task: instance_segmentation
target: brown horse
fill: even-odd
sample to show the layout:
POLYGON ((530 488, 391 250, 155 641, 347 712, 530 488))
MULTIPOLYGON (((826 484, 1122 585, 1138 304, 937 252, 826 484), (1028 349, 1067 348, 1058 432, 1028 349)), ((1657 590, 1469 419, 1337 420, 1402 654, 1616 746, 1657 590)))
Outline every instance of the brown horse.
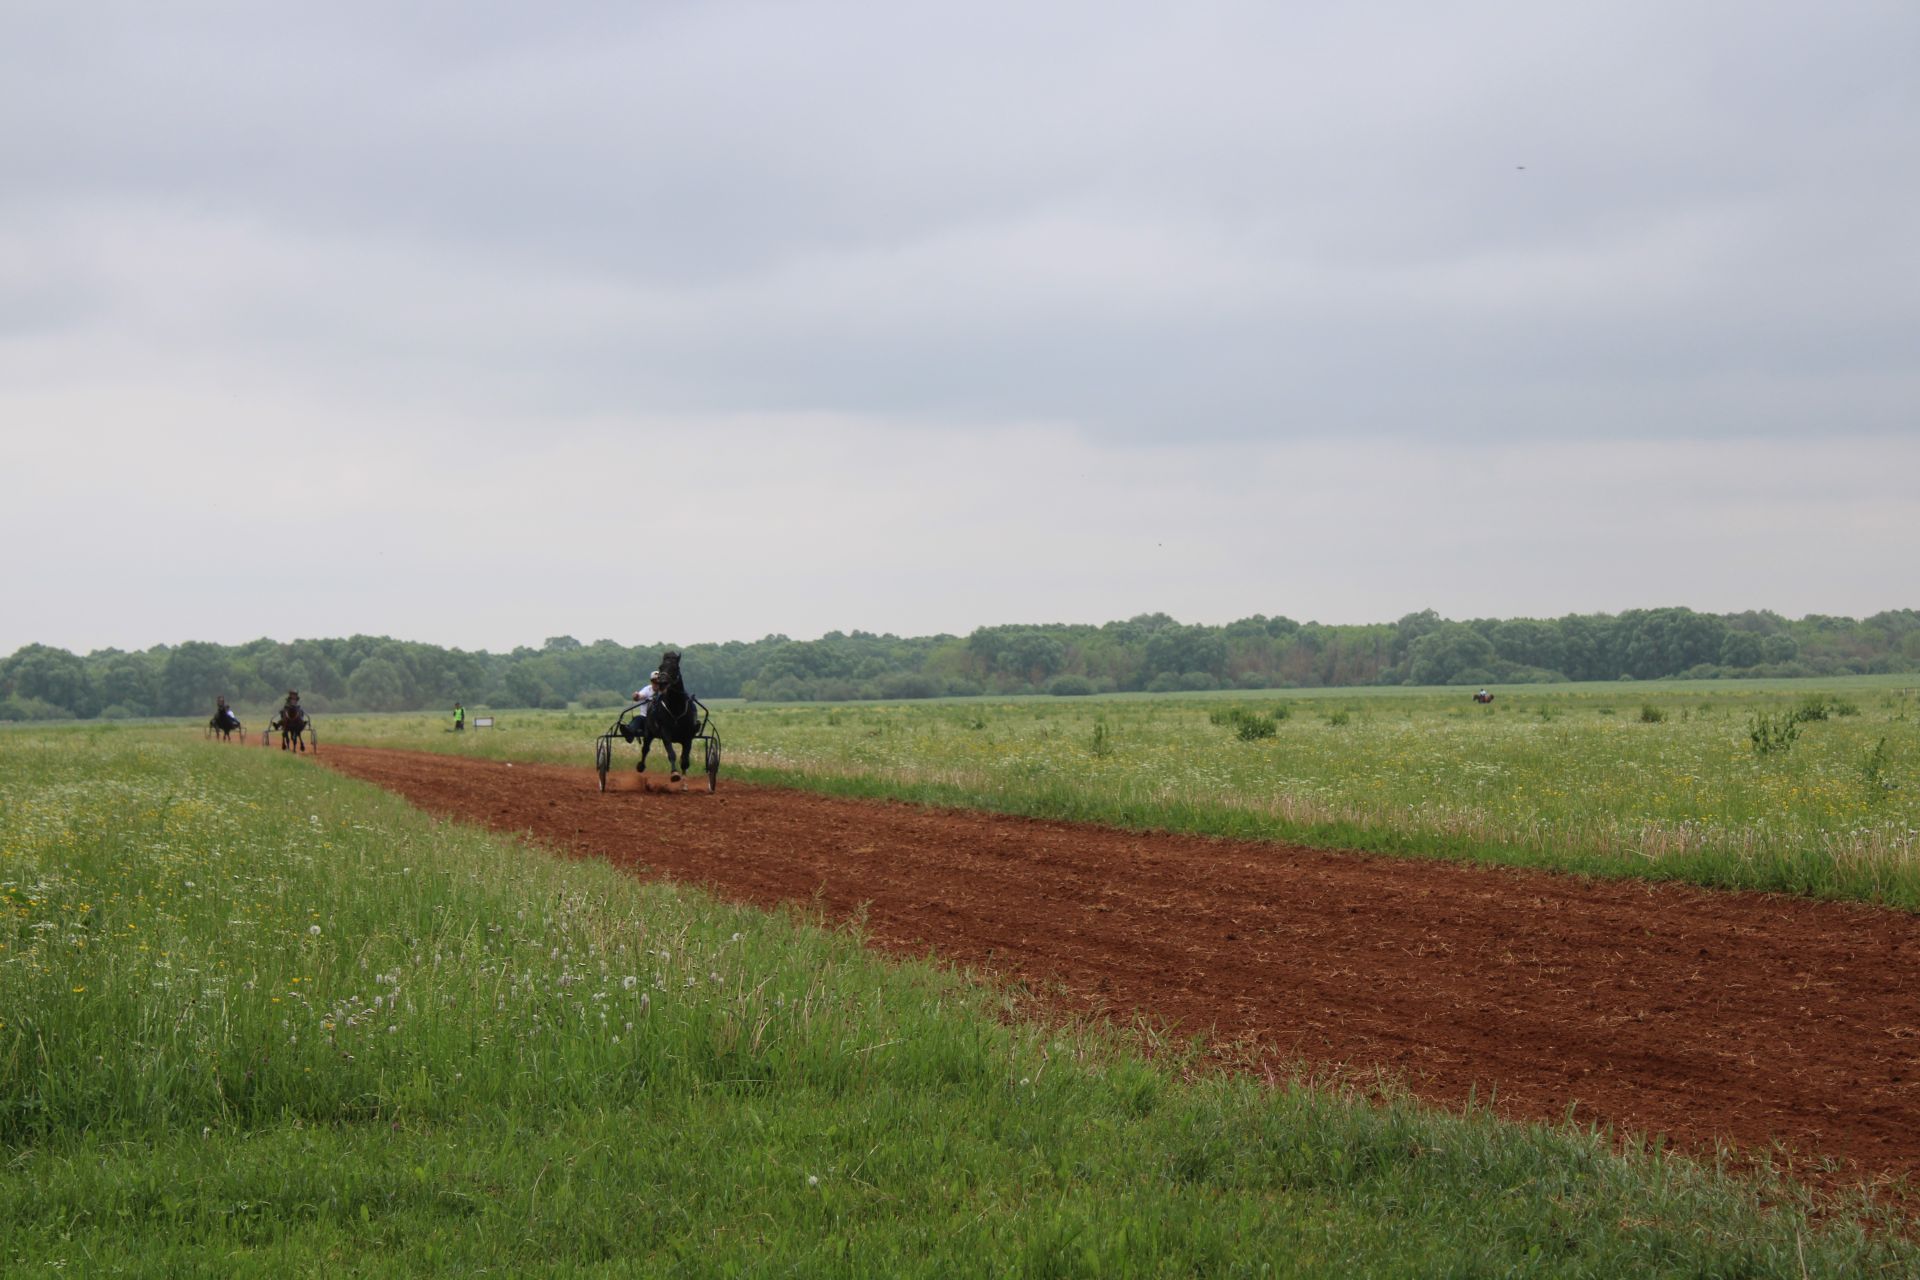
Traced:
POLYGON ((269 723, 269 730, 278 730, 282 738, 282 749, 304 752, 311 741, 313 751, 317 753, 317 734, 313 728, 311 719, 297 702, 287 702, 269 723))

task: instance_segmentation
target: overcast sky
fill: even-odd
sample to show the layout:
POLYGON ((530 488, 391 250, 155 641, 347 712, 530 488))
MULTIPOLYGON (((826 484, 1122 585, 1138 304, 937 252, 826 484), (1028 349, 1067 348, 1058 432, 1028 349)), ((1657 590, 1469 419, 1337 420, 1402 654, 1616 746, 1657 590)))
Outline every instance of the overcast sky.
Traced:
POLYGON ((1015 621, 1101 621, 1153 610, 1212 624, 1258 612, 1331 622, 1387 621, 1428 606, 1448 616, 1546 616, 1667 604, 1859 615, 1920 604, 1920 8, 1908 0, 1283 4, 1083 3, 66 4, 0 0, 0 655, 33 640, 76 649, 369 633, 495 650, 554 636, 685 642, 857 629, 920 634, 1015 621))

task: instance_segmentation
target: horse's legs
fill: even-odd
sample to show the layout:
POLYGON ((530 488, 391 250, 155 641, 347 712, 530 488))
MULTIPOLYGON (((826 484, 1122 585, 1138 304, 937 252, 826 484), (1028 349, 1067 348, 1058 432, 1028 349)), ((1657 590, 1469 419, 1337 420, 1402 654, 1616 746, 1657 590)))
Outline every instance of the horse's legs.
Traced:
POLYGON ((642 738, 641 757, 636 766, 636 773, 644 773, 646 769, 646 761, 650 749, 652 738, 643 733, 642 738))
POLYGON ((683 759, 690 758, 690 752, 686 755, 676 755, 674 741, 670 738, 664 740, 670 764, 670 782, 678 782, 682 781, 682 770, 681 763, 683 759))

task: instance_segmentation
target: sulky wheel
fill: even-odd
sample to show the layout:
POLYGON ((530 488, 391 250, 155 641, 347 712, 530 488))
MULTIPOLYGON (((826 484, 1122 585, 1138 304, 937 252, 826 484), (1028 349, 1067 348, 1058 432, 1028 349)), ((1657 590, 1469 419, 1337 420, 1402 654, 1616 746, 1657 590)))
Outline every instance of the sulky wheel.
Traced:
POLYGON ((717 789, 717 779, 721 762, 721 747, 717 735, 707 739, 705 745, 705 767, 710 793, 717 789))
POLYGON ((611 747, 610 742, 607 738, 603 737, 596 742, 595 765, 599 780, 599 790, 604 793, 607 789, 606 781, 611 761, 611 747))

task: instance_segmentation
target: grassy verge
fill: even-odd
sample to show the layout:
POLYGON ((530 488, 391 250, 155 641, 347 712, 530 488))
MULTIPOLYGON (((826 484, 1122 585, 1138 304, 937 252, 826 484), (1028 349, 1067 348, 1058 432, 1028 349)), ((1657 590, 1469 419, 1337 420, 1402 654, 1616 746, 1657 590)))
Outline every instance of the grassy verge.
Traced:
MULTIPOLYGON (((1491 706, 1475 706, 1462 691, 1291 694, 718 708, 729 775, 827 791, 1102 823, 1629 876, 1920 907, 1920 695, 1882 677, 1784 686, 1734 685, 1545 687, 1505 693, 1491 706)), ((340 717, 327 726, 334 740, 586 765, 609 713, 503 713, 499 731, 453 735, 428 716, 340 717)))
POLYGON ((932 968, 876 963, 851 936, 741 910, 430 820, 389 796, 276 753, 222 749, 161 732, 108 734, 79 752, 70 733, 8 733, 0 746, 0 1269, 13 1274, 695 1274, 1052 1275, 1911 1274, 1920 1252, 1842 1219, 1816 1228, 1796 1191, 1739 1181, 1655 1152, 1615 1156, 1600 1138, 1182 1073, 1100 1035, 1009 1021, 1002 997, 932 968))

